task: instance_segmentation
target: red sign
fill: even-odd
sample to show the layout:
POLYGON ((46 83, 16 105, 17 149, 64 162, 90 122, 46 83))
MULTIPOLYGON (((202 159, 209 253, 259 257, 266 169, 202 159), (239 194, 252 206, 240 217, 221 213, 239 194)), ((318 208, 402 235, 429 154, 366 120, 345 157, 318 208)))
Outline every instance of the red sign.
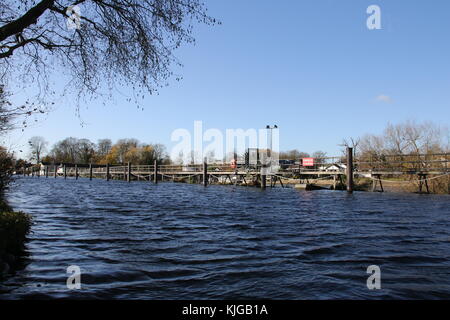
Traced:
POLYGON ((302 165, 305 167, 309 167, 314 166, 314 158, 303 158, 302 161, 302 165))

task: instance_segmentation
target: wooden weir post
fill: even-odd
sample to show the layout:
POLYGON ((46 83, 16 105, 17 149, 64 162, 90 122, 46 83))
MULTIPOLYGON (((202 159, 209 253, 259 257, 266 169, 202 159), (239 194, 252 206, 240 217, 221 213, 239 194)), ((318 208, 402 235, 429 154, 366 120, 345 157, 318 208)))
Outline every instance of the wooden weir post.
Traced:
POLYGON ((381 192, 384 192, 384 189, 382 184, 381 175, 379 174, 374 175, 375 179, 373 181, 372 188, 372 192, 375 192, 376 190, 377 185, 378 183, 380 184, 381 192))
POLYGON ((54 168, 54 177, 56 180, 57 176, 57 167, 55 163, 54 168))
POLYGON ((130 182, 131 182, 131 164, 132 163, 128 162, 127 167, 127 181, 130 182))
POLYGON ((427 175, 422 173, 420 174, 419 175, 419 193, 422 193, 423 189, 423 186, 425 183, 426 191, 428 194, 430 193, 427 179, 427 175))
POLYGON ((109 181, 110 179, 110 168, 109 164, 106 164, 106 180, 109 181))
POLYGON ((66 165, 63 165, 64 179, 67 179, 67 169, 66 165))
POLYGON ((46 166, 45 173, 47 179, 49 176, 49 166, 46 166))
POLYGON ((154 183, 157 184, 158 182, 158 164, 156 159, 154 162, 154 183))
POLYGON ((264 163, 261 168, 260 176, 261 180, 261 189, 266 189, 267 179, 266 170, 266 166, 264 163))
POLYGON ((207 159, 205 156, 203 164, 203 185, 206 187, 208 184, 208 176, 207 163, 207 159))
POLYGON ((93 176, 93 167, 91 162, 89 165, 89 178, 92 182, 93 176))
POLYGON ((353 176, 353 148, 349 147, 347 147, 347 192, 352 194, 354 185, 353 176))
POLYGON ((79 165, 75 164, 75 179, 78 180, 79 175, 78 170, 78 166, 79 165))
POLYGON ((23 168, 23 176, 25 177, 26 176, 26 172, 27 172, 25 165, 23 168))

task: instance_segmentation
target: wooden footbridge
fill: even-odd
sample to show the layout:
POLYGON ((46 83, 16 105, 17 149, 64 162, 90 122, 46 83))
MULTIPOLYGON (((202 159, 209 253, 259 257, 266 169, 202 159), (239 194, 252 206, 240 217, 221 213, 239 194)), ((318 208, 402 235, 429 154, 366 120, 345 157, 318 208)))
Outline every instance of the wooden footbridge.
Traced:
POLYGON ((253 165, 239 164, 233 167, 228 164, 209 164, 205 161, 202 165, 159 165, 156 161, 150 165, 134 165, 130 163, 120 165, 74 164, 45 164, 40 168, 24 168, 22 174, 36 176, 74 178, 82 177, 91 179, 96 178, 131 181, 149 181, 155 183, 166 181, 200 183, 206 186, 210 184, 238 184, 248 186, 259 186, 264 189, 269 181, 271 188, 278 184, 283 187, 287 184, 293 184, 306 185, 312 181, 327 179, 331 180, 331 188, 335 189, 339 186, 344 186, 347 191, 352 192, 354 187, 354 178, 367 178, 372 180, 372 191, 384 191, 383 182, 390 182, 382 178, 409 177, 405 182, 417 182, 419 192, 425 191, 430 192, 428 181, 440 178, 447 177, 448 188, 450 193, 450 153, 403 155, 374 155, 369 157, 354 159, 352 148, 348 148, 346 156, 338 157, 327 157, 316 160, 313 166, 306 167, 301 163, 289 165, 282 165, 273 173, 266 173, 266 168, 260 164, 253 165))

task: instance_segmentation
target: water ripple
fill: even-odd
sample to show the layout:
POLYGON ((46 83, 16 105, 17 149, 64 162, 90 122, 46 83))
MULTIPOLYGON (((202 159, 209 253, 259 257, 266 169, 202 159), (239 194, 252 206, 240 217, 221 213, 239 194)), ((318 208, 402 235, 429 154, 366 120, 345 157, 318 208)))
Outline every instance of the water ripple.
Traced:
POLYGON ((27 247, 27 256, 23 258, 24 268, 0 281, 0 299, 39 299, 62 298, 87 299, 260 299, 435 299, 450 298, 450 197, 404 194, 354 193, 321 191, 301 192, 291 189, 261 190, 250 188, 226 186, 210 186, 206 189, 199 185, 135 183, 116 181, 19 178, 9 193, 10 204, 16 209, 31 213, 35 220, 27 247), (69 291, 66 287, 66 267, 77 264, 82 269, 82 291, 69 291), (372 292, 366 288, 367 266, 380 265, 382 272, 382 290, 372 292))

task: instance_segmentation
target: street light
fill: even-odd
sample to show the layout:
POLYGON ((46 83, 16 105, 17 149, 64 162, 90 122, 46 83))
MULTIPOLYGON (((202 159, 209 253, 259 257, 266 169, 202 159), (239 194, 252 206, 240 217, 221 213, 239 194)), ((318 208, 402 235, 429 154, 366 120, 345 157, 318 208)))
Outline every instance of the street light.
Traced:
POLYGON ((278 127, 279 126, 275 125, 273 127, 269 125, 268 126, 267 124, 266 129, 271 131, 269 131, 270 133, 269 145, 268 152, 268 156, 271 157, 272 145, 272 141, 273 139, 272 134, 272 130, 274 129, 278 129, 278 127))

